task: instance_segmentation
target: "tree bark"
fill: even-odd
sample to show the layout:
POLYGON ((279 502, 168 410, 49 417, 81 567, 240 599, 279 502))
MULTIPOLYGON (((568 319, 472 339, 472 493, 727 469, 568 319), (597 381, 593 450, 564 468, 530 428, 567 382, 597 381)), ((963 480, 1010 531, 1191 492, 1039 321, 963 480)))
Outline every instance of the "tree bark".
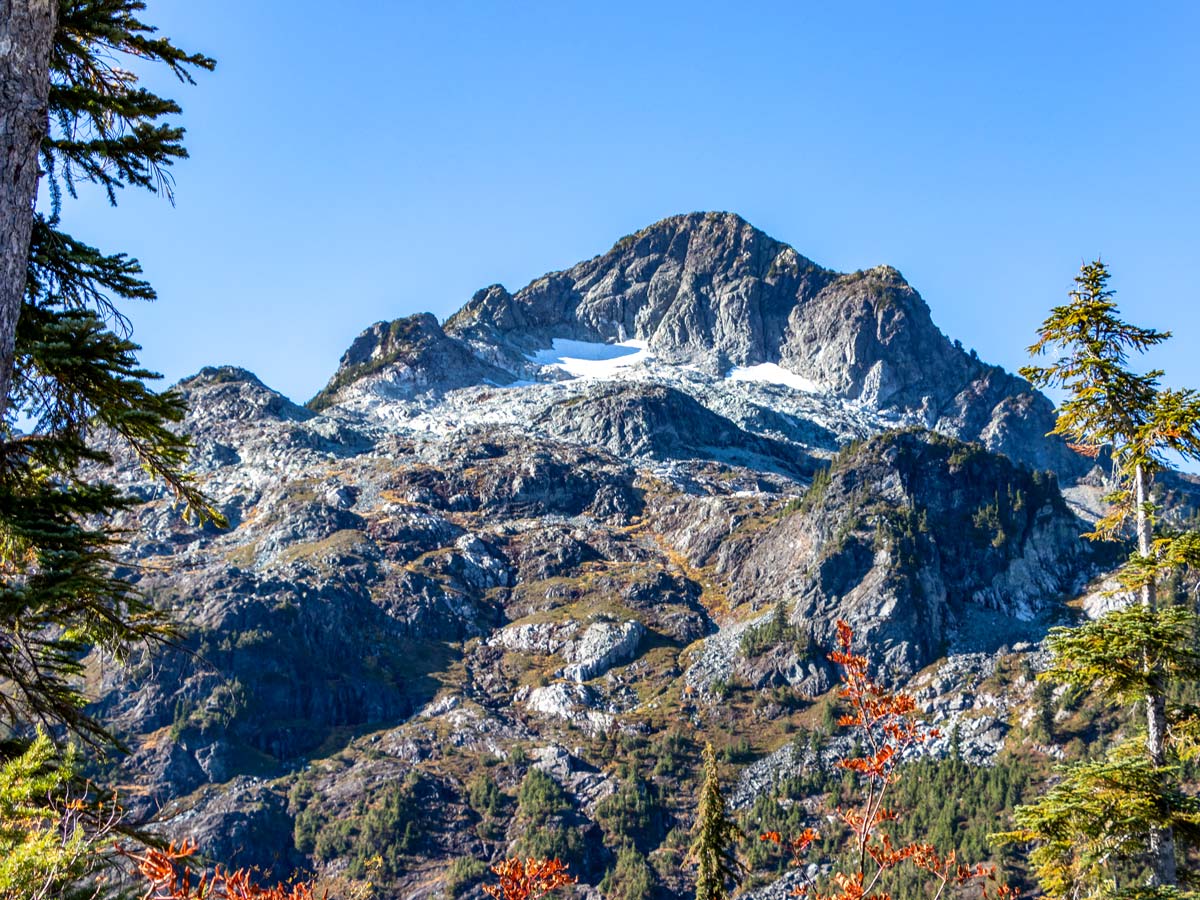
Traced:
MULTIPOLYGON (((1151 687, 1146 698, 1147 726, 1147 753, 1153 765, 1160 767, 1166 765, 1166 687, 1161 671, 1153 670, 1151 661, 1147 659, 1144 663, 1149 671, 1151 687)), ((1170 886, 1178 884, 1173 828, 1151 828, 1149 843, 1152 871, 1152 884, 1170 886)), ((1152 553, 1152 524, 1146 512, 1146 505, 1149 499, 1149 479, 1141 465, 1135 469, 1136 523, 1139 555, 1147 559, 1152 553)), ((1156 608, 1156 589, 1154 580, 1150 579, 1142 586, 1140 599, 1143 606, 1152 610, 1156 608)))
POLYGON ((38 151, 48 125, 49 62, 58 9, 58 0, 0 0, 0 421, 6 413, 14 359, 14 339, 25 288, 29 248, 39 176, 38 151))

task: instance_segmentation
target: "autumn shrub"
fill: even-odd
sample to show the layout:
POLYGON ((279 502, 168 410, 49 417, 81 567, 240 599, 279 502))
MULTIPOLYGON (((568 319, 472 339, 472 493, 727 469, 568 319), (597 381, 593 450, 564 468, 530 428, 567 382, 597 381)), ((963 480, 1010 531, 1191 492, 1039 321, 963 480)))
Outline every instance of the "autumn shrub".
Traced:
POLYGON ((317 900, 310 882, 278 883, 272 886, 256 885, 247 869, 228 870, 219 866, 211 872, 197 873, 188 864, 198 850, 197 844, 185 841, 178 845, 173 843, 164 849, 150 848, 139 851, 119 850, 129 860, 147 884, 147 890, 142 894, 143 900, 317 900))
POLYGON ((578 879, 568 874, 566 865, 556 858, 547 859, 513 857, 491 866, 491 870, 496 876, 496 883, 483 885, 483 891, 496 900, 536 900, 561 887, 575 883, 578 879))
MULTIPOLYGON (((916 720, 916 701, 908 694, 888 690, 869 677, 867 657, 852 652, 853 632, 848 624, 838 620, 838 647, 829 658, 841 668, 841 698, 850 710, 839 718, 838 726, 852 730, 856 750, 836 763, 848 777, 845 786, 854 789, 852 803, 837 806, 837 821, 850 834, 850 865, 817 883, 797 887, 794 894, 816 900, 891 900, 895 873, 902 868, 921 872, 935 900, 949 888, 970 885, 980 898, 1011 898, 1015 893, 1009 886, 995 882, 995 868, 961 863, 957 850, 941 852, 924 837, 906 841, 897 837, 901 814, 885 802, 896 795, 895 786, 901 779, 900 762, 916 748, 938 734, 936 729, 926 728, 916 720)), ((762 833, 759 840, 788 847, 797 866, 806 862, 809 848, 821 841, 821 833, 810 825, 785 838, 777 830, 762 833)))

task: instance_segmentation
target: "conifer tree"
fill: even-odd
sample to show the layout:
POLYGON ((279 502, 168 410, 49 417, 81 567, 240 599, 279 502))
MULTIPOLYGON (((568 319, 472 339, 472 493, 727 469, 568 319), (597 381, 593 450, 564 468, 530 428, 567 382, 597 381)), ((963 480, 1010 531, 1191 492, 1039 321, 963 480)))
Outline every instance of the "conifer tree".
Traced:
MULTIPOLYGON (((22 751, 36 722, 58 741, 70 734, 96 746, 116 741, 89 712, 81 689, 84 655, 97 648, 119 658, 142 642, 162 640, 171 633, 170 623, 116 573, 122 540, 113 517, 140 502, 105 479, 103 467, 117 454, 130 454, 173 491, 183 507, 201 519, 221 521, 184 470, 189 444, 174 428, 185 410, 177 393, 155 393, 147 383, 158 376, 140 367, 121 303, 155 298, 136 261, 120 253, 105 253, 63 231, 61 206, 83 181, 95 183, 115 202, 118 190, 129 185, 171 195, 170 164, 185 156, 182 128, 170 121, 179 106, 141 87, 129 59, 161 63, 186 82, 194 69, 212 69, 210 58, 181 51, 138 17, 146 5, 138 0, 17 0, 7 24, 5 66, 20 57, 23 77, 40 78, 41 105, 20 136, 5 131, 14 119, 0 123, 5 182, 0 188, 0 254, 0 630, 0 768, 23 777, 31 760, 57 774, 41 738, 22 751), (49 208, 37 212, 38 181, 45 175, 49 208), (13 22, 33 12, 38 23, 13 30, 13 22), (13 137, 32 139, 22 150, 13 137), (19 221, 28 220, 22 244, 19 221)), ((126 829, 112 797, 92 784, 67 786, 65 775, 50 781, 40 777, 38 796, 23 799, 19 818, 0 810, 1 817, 25 852, 5 854, 4 883, 38 879, 40 896, 97 895, 97 885, 77 881, 105 864, 106 833, 126 829)), ((20 779, 0 787, 0 793, 19 797, 20 779)))
MULTIPOLYGON (((67 728, 93 744, 109 737, 85 709, 78 682, 84 652, 97 646, 119 656, 141 641, 164 637, 169 625, 114 571, 120 544, 111 517, 138 502, 97 475, 114 451, 133 453, 150 474, 166 482, 189 512, 215 521, 219 516, 183 471, 189 443, 170 427, 183 417, 183 404, 177 393, 155 393, 146 383, 157 376, 139 366, 120 302, 155 298, 135 259, 103 252, 61 230, 61 204, 83 181, 97 184, 115 204, 118 190, 128 185, 171 195, 170 165, 185 155, 182 128, 170 121, 179 105, 142 87, 127 65, 130 58, 160 63, 189 83, 193 69, 212 69, 212 59, 180 50, 140 19, 142 0, 53 0, 54 27, 46 62, 49 122, 28 165, 46 175, 50 209, 33 214, 27 258, 20 274, 21 311, 15 327, 5 412, 0 430, 0 730, 17 733, 34 721, 67 728)), ((32 212, 38 186, 23 201, 32 212)), ((30 45, 20 52, 42 52, 30 45)))
POLYGON ((1200 676, 1200 662, 1193 649, 1197 623, 1193 611, 1158 603, 1156 585, 1171 572, 1200 563, 1200 534, 1163 529, 1151 490, 1155 474, 1169 467, 1169 454, 1200 461, 1200 396, 1195 391, 1160 388, 1161 370, 1138 374, 1129 368, 1129 353, 1142 353, 1169 338, 1169 333, 1133 326, 1120 318, 1104 263, 1097 261, 1083 265, 1068 303, 1051 310, 1030 353, 1060 353, 1049 365, 1025 367, 1021 373, 1036 386, 1066 390, 1055 428, 1079 452, 1111 463, 1110 509, 1086 536, 1098 540, 1126 540, 1131 527, 1136 546, 1119 574, 1121 584, 1140 601, 1075 629, 1054 629, 1048 642, 1054 658, 1044 677, 1076 685, 1097 686, 1106 697, 1124 704, 1143 703, 1146 717, 1143 735, 1112 748, 1103 760, 1083 762, 1065 771, 1059 784, 1015 815, 1019 829, 1003 838, 1037 843, 1032 856, 1044 891, 1051 897, 1086 897, 1118 894, 1172 895, 1179 883, 1176 839, 1196 840, 1200 808, 1179 790, 1177 762, 1196 723, 1185 711, 1168 708, 1169 680, 1200 676), (1134 881, 1143 866, 1148 872, 1146 887, 1134 881))
POLYGON ((46 130, 49 58, 58 7, 57 0, 11 0, 3 5, 0 20, 0 86, 0 171, 5 175, 0 181, 0 420, 5 413, 13 355, 16 324, 20 314, 38 178, 38 149, 46 130))
POLYGON ((711 743, 706 743, 703 753, 704 781, 700 797, 693 841, 687 858, 697 867, 696 888, 696 900, 729 900, 730 886, 739 884, 746 869, 736 855, 736 843, 744 839, 744 835, 728 814, 724 797, 721 792, 719 770, 716 755, 711 743))
POLYGON ((87 890, 78 883, 96 867, 97 858, 112 856, 111 845, 121 816, 115 803, 95 804, 85 802, 78 789, 74 752, 59 756, 49 738, 40 731, 25 752, 0 762, 0 900, 83 900, 97 895, 95 889, 87 890))

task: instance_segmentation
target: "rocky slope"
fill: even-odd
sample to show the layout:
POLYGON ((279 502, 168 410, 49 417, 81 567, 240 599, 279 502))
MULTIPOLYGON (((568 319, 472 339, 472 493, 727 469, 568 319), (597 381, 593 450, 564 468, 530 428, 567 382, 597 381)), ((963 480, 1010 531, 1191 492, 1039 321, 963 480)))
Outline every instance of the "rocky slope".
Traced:
POLYGON ((198 475, 230 522, 229 530, 191 529, 130 459, 117 476, 148 502, 129 515, 131 578, 184 625, 184 645, 118 670, 98 655, 92 660, 99 707, 134 749, 118 766, 134 807, 227 859, 287 872, 312 867, 337 888, 374 880, 382 897, 433 897, 478 883, 479 872, 453 859, 488 859, 511 850, 563 853, 593 895, 626 842, 645 858, 660 896, 686 896, 678 849, 690 819, 694 759, 705 737, 745 749, 740 790, 754 792, 822 759, 793 749, 791 732, 818 722, 834 675, 824 657, 837 617, 851 622, 888 679, 916 684, 932 717, 960 723, 974 760, 994 758, 1030 700, 1033 682, 1010 679, 983 692, 977 685, 1038 652, 1036 643, 1103 563, 1077 538, 1082 526, 1060 492, 1088 468, 1048 432, 1053 409, 1020 379, 980 362, 938 332, 921 297, 892 269, 830 273, 728 213, 672 217, 619 242, 607 253, 511 293, 498 286, 480 292, 443 326, 427 314, 375 325, 355 341, 326 389, 302 408, 239 368, 209 368, 183 383, 198 475))

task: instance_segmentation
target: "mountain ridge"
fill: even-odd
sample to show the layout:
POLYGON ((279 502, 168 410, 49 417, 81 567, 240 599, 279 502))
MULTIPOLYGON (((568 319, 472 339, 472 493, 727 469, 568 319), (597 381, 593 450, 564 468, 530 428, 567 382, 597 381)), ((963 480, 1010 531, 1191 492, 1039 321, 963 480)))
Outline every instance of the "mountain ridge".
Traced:
POLYGON ((894 267, 882 266, 845 274, 823 268, 733 213, 693 213, 666 218, 616 242, 609 250, 564 270, 547 273, 513 294, 499 284, 483 288, 441 324, 428 312, 374 324, 353 341, 327 385, 307 404, 318 412, 372 389, 389 398, 437 397, 475 385, 510 386, 562 377, 534 359, 561 340, 611 346, 619 342, 642 344, 659 369, 689 369, 716 381, 738 371, 771 365, 808 383, 834 401, 846 401, 963 439, 975 441, 1035 467, 1048 468, 1073 481, 1091 466, 1047 433, 1053 428, 1053 404, 1018 376, 981 361, 937 329, 927 304, 894 267))
MULTIPOLYGON (((739 779, 761 791, 822 755, 797 751, 792 726, 817 722, 834 674, 822 655, 840 618, 851 621, 889 683, 936 676, 921 700, 947 735, 957 727, 964 756, 985 764, 1026 732, 1008 712, 1030 706, 1033 681, 1006 681, 971 709, 951 701, 947 687, 1034 662, 1045 629, 1074 615, 1069 605, 1105 563, 1078 535, 1085 529, 1059 490, 1098 491, 1060 440, 1045 437, 1050 403, 1004 370, 972 360, 937 330, 920 295, 889 267, 844 276, 824 270, 735 217, 698 214, 665 220, 600 255, 515 292, 489 287, 445 326, 427 313, 370 326, 351 346, 320 400, 301 408, 242 368, 209 367, 180 383, 197 476, 231 527, 192 529, 131 456, 114 449, 115 479, 148 501, 122 515, 131 580, 182 625, 180 645, 123 671, 96 655, 97 708, 134 751, 116 765, 137 814, 160 810, 164 832, 195 838, 218 857, 287 874, 298 865, 353 882, 383 848, 382 896, 434 898, 451 879, 450 860, 523 851, 542 835, 581 835, 557 846, 592 893, 627 838, 667 860, 674 830, 690 825, 691 762, 703 740, 742 734, 754 763, 739 779), (604 811, 626 793, 630 770, 651 787, 653 828, 627 836, 604 811), (538 823, 520 807, 521 783, 544 772, 565 798, 558 818, 538 823), (496 804, 474 807, 480 771, 495 779, 496 804), (429 816, 405 819, 406 797, 428 807, 429 816), (748 308, 758 325, 734 327, 748 308)), ((684 898, 689 885, 677 866, 654 867, 661 897, 684 898)))

